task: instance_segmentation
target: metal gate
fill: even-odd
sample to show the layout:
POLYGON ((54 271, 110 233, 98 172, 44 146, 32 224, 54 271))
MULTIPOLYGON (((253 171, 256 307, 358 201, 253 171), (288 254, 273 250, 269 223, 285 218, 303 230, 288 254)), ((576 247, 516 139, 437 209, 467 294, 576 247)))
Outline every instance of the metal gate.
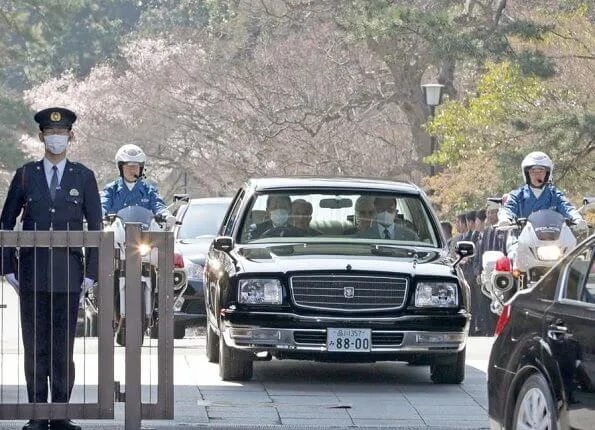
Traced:
POLYGON ((114 419, 114 401, 125 400, 125 427, 131 429, 140 428, 141 419, 172 419, 174 410, 173 383, 173 234, 169 232, 142 232, 139 224, 126 224, 126 263, 125 267, 126 289, 125 307, 127 319, 124 373, 125 396, 120 391, 120 381, 114 381, 115 350, 114 343, 114 273, 115 265, 114 236, 112 232, 86 231, 0 231, 0 250, 9 247, 24 247, 52 249, 77 247, 98 248, 99 260, 98 284, 95 294, 97 302, 97 340, 88 338, 86 330, 83 338, 76 338, 74 348, 83 358, 83 364, 76 360, 76 369, 73 394, 69 403, 28 403, 23 374, 23 351, 20 341, 20 331, 19 302, 10 285, 3 278, 0 290, 0 420, 24 419, 114 419), (142 339, 141 252, 139 248, 142 243, 158 249, 158 260, 156 274, 159 320, 157 342, 157 385, 148 391, 157 390, 156 402, 144 402, 142 397, 141 372, 142 339), (87 386, 87 374, 92 374, 96 381, 96 385, 87 386))

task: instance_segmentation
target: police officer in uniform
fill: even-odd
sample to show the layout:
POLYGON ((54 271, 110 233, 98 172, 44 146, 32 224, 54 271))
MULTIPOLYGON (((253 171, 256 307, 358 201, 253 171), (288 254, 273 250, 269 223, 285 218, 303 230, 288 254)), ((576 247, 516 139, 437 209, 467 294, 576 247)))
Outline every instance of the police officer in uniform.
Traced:
MULTIPOLYGON (((50 391, 52 402, 65 403, 69 401, 75 377, 73 350, 80 296, 91 287, 98 274, 98 257, 96 249, 87 249, 85 257, 81 248, 44 248, 20 247, 17 265, 14 249, 3 248, 2 273, 19 293, 25 372, 29 403, 47 403, 50 391)), ((101 223, 101 206, 95 174, 83 165, 66 159, 67 146, 74 138, 72 126, 76 119, 75 113, 67 109, 55 107, 40 111, 34 117, 40 128, 39 138, 45 144, 45 157, 40 161, 28 163, 18 169, 12 180, 0 218, 0 228, 8 230, 13 229, 20 214, 23 230, 82 230, 85 218, 89 230, 99 230, 101 223)), ((30 420, 22 429, 34 430, 45 429, 76 430, 82 428, 69 420, 30 420)))
POLYGON ((115 159, 119 172, 119 177, 104 187, 101 198, 103 215, 115 213, 124 208, 130 206, 140 206, 150 210, 156 215, 161 215, 166 218, 167 223, 171 225, 175 224, 175 218, 170 213, 161 197, 157 188, 145 180, 143 174, 144 167, 146 160, 146 155, 142 149, 136 145, 130 144, 125 144, 116 153, 115 159))

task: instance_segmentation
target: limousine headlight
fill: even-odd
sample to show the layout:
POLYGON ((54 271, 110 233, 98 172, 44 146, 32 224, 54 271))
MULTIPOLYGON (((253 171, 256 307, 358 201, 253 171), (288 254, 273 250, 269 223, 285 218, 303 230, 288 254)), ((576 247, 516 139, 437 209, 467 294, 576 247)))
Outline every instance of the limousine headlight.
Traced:
POLYGON ((442 282, 418 282, 415 293, 415 307, 437 307, 439 308, 458 307, 458 289, 456 283, 442 282))
POLYGON ((252 304, 282 304, 282 286, 280 280, 276 279, 258 278, 260 279, 239 279, 238 298, 239 303, 252 304))

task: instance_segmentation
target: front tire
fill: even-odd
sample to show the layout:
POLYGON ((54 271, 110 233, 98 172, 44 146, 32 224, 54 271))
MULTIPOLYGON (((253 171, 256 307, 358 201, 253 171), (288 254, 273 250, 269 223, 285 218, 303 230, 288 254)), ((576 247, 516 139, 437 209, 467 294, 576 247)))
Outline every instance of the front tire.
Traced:
POLYGON ((541 374, 532 374, 523 384, 517 398, 514 411, 513 424, 513 429, 544 429, 553 430, 558 429, 555 405, 551 391, 547 382, 541 374))
POLYGON ((434 383, 441 384, 461 384, 465 378, 465 366, 466 348, 457 353, 454 363, 444 364, 430 364, 431 379, 434 383))
POLYGON ((253 357, 251 353, 228 347, 225 343, 224 337, 220 336, 219 343, 219 375, 223 381, 246 381, 251 379, 253 375, 253 357))

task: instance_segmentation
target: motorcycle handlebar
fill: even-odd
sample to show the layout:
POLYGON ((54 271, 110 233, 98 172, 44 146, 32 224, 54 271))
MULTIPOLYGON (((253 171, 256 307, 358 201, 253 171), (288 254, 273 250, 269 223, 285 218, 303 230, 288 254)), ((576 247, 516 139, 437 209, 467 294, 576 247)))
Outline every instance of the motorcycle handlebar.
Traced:
POLYGON ((161 214, 157 214, 153 216, 155 217, 154 218, 157 223, 162 223, 166 222, 166 216, 165 216, 161 214))

